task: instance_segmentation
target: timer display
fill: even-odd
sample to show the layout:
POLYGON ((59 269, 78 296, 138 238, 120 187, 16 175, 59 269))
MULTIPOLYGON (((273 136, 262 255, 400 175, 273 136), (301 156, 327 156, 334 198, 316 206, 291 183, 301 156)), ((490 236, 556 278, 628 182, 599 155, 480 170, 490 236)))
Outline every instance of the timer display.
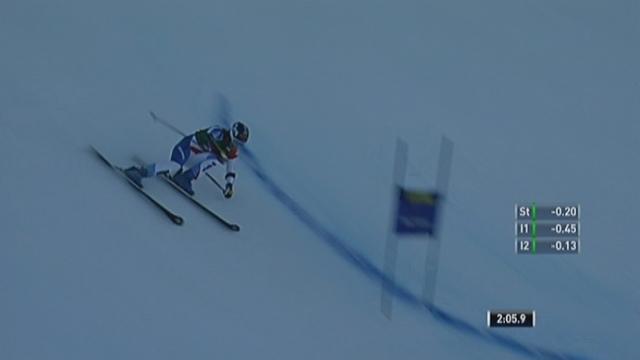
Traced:
POLYGON ((509 310, 503 310, 499 311, 493 310, 487 311, 487 326, 492 328, 499 327, 529 327, 527 328, 535 327, 535 311, 509 310))

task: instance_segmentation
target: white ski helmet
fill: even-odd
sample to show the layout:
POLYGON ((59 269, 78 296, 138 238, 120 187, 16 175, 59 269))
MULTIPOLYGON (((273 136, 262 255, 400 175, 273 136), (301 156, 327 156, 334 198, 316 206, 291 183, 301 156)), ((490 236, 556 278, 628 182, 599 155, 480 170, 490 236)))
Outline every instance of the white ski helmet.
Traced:
POLYGON ((243 144, 247 142, 249 137, 249 130, 247 126, 241 122, 237 121, 239 122, 234 122, 231 127, 231 134, 233 139, 243 144))

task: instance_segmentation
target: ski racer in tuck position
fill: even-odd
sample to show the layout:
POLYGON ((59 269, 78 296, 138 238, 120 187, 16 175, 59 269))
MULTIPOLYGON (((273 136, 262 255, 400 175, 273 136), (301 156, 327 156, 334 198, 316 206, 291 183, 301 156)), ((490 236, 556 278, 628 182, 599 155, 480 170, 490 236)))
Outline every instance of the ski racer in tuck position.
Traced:
POLYGON ((223 193, 226 199, 233 195, 233 186, 236 175, 233 164, 238 155, 238 145, 247 143, 249 136, 249 128, 241 122, 236 122, 228 129, 216 126, 199 130, 181 139, 174 147, 171 153, 170 161, 153 163, 143 167, 131 167, 125 170, 125 174, 133 181, 142 187, 142 179, 163 174, 168 175, 172 180, 176 184, 189 194, 193 196, 192 181, 197 179, 199 175, 217 164, 226 165, 225 185, 223 193))

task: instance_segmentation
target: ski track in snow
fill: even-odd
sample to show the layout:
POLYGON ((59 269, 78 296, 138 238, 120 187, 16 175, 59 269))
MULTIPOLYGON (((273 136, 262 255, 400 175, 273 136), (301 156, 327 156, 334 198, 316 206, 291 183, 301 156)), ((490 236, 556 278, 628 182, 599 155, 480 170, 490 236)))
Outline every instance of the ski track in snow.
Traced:
POLYGON ((595 359, 581 355, 565 353, 543 347, 526 344, 504 335, 482 329, 421 299, 417 296, 390 279, 369 259, 350 247, 337 235, 331 232, 319 222, 297 202, 288 195, 286 191, 275 183, 261 166, 255 154, 254 154, 245 146, 244 155, 250 159, 246 162, 256 176, 270 193, 280 202, 288 208, 290 212, 330 246, 343 258, 368 277, 386 288, 396 297, 418 309, 423 310, 441 323, 467 335, 473 336, 519 355, 533 359, 566 360, 580 360, 595 359))

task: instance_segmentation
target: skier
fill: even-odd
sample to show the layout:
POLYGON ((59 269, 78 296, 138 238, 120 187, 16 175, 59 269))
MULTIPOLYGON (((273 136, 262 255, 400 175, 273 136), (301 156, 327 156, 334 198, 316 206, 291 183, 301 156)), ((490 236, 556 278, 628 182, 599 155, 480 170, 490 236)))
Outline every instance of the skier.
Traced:
POLYGON ((225 177, 226 183, 223 193, 226 199, 233 196, 233 185, 236 175, 233 168, 233 164, 238 155, 238 145, 247 143, 249 136, 249 128, 241 122, 234 122, 230 129, 216 126, 199 130, 181 139, 173 148, 170 161, 154 163, 143 167, 131 167, 125 170, 125 174, 138 185, 142 187, 142 179, 163 174, 170 176, 174 183, 193 196, 192 181, 197 178, 203 172, 218 164, 226 164, 226 173, 225 177))

